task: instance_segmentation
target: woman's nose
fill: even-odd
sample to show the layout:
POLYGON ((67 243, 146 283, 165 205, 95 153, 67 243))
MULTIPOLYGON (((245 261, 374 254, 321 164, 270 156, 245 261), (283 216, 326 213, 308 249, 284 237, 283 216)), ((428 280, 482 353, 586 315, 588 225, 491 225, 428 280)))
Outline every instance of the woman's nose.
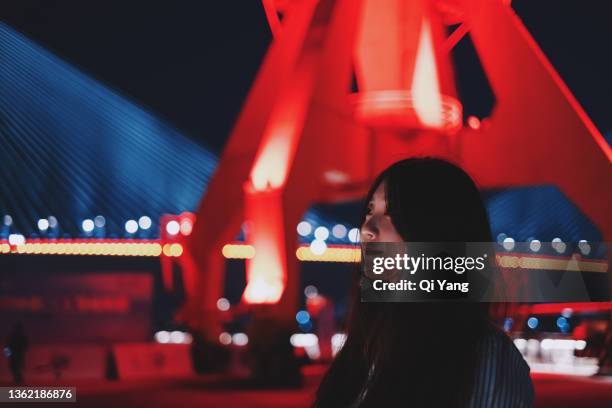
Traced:
POLYGON ((365 242, 370 242, 375 240, 377 236, 376 228, 374 228, 371 224, 371 222, 367 222, 362 225, 360 232, 361 240, 365 242))

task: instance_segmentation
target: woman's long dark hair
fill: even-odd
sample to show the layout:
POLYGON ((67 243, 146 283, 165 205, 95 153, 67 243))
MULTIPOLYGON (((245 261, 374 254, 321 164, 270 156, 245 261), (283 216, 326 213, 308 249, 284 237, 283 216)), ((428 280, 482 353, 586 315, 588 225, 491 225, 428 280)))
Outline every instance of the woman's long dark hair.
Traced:
MULTIPOLYGON (((477 358, 477 343, 492 329, 487 317, 487 304, 466 302, 410 303, 361 303, 356 289, 348 323, 346 340, 322 381, 316 396, 314 407, 347 407, 355 404, 366 387, 368 391, 358 407, 464 407, 471 396, 477 358), (373 366, 372 376, 368 375, 373 366)), ((486 210, 477 188, 472 180, 462 169, 445 161, 433 158, 413 158, 398 162, 386 169, 374 182, 366 198, 362 219, 363 224, 368 203, 379 184, 385 181, 387 210, 396 229, 404 241, 421 242, 492 242, 486 210)))

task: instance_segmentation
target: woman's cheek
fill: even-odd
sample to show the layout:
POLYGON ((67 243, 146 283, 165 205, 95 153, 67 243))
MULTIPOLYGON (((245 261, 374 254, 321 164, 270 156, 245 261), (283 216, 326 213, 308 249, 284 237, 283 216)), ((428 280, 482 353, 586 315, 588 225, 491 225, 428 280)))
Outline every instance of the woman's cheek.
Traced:
POLYGON ((381 241, 386 242, 400 242, 402 241, 400 236, 396 230, 389 217, 385 217, 381 230, 381 241))

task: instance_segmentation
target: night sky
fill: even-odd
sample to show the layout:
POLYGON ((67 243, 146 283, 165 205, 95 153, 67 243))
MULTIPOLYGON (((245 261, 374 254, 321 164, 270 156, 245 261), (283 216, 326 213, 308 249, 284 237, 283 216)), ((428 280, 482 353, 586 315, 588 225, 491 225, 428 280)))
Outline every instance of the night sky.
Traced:
MULTIPOLYGON (((3 0, 0 9, 0 19, 82 71, 121 93, 199 142, 217 152, 221 150, 271 39, 260 1, 226 0, 218 2, 202 1, 181 1, 151 2, 147 1, 3 0)), ((609 41, 612 37, 612 27, 605 9, 606 2, 592 0, 565 2, 546 0, 532 1, 513 1, 514 7, 555 67, 602 133, 612 130, 612 116, 610 112, 612 89, 609 60, 609 41)), ((485 115, 490 109, 491 97, 479 89, 483 82, 474 69, 474 59, 468 42, 462 41, 454 54, 459 66, 467 68, 458 74, 458 82, 467 114, 485 115)))
POLYGON ((178 129, 216 151, 221 149, 272 37, 259 1, 169 1, 163 2, 137 1, 11 0, 1 2, 0 19, 71 64, 165 120, 178 129))

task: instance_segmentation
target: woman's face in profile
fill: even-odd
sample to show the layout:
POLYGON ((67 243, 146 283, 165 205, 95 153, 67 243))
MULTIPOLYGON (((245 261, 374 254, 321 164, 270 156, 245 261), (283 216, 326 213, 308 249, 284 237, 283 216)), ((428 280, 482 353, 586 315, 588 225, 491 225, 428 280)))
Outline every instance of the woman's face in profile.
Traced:
POLYGON ((403 242, 402 238, 392 223, 391 217, 387 212, 387 205, 385 188, 387 183, 383 181, 376 189, 369 203, 364 223, 362 225, 360 231, 361 240, 364 242, 403 242))

